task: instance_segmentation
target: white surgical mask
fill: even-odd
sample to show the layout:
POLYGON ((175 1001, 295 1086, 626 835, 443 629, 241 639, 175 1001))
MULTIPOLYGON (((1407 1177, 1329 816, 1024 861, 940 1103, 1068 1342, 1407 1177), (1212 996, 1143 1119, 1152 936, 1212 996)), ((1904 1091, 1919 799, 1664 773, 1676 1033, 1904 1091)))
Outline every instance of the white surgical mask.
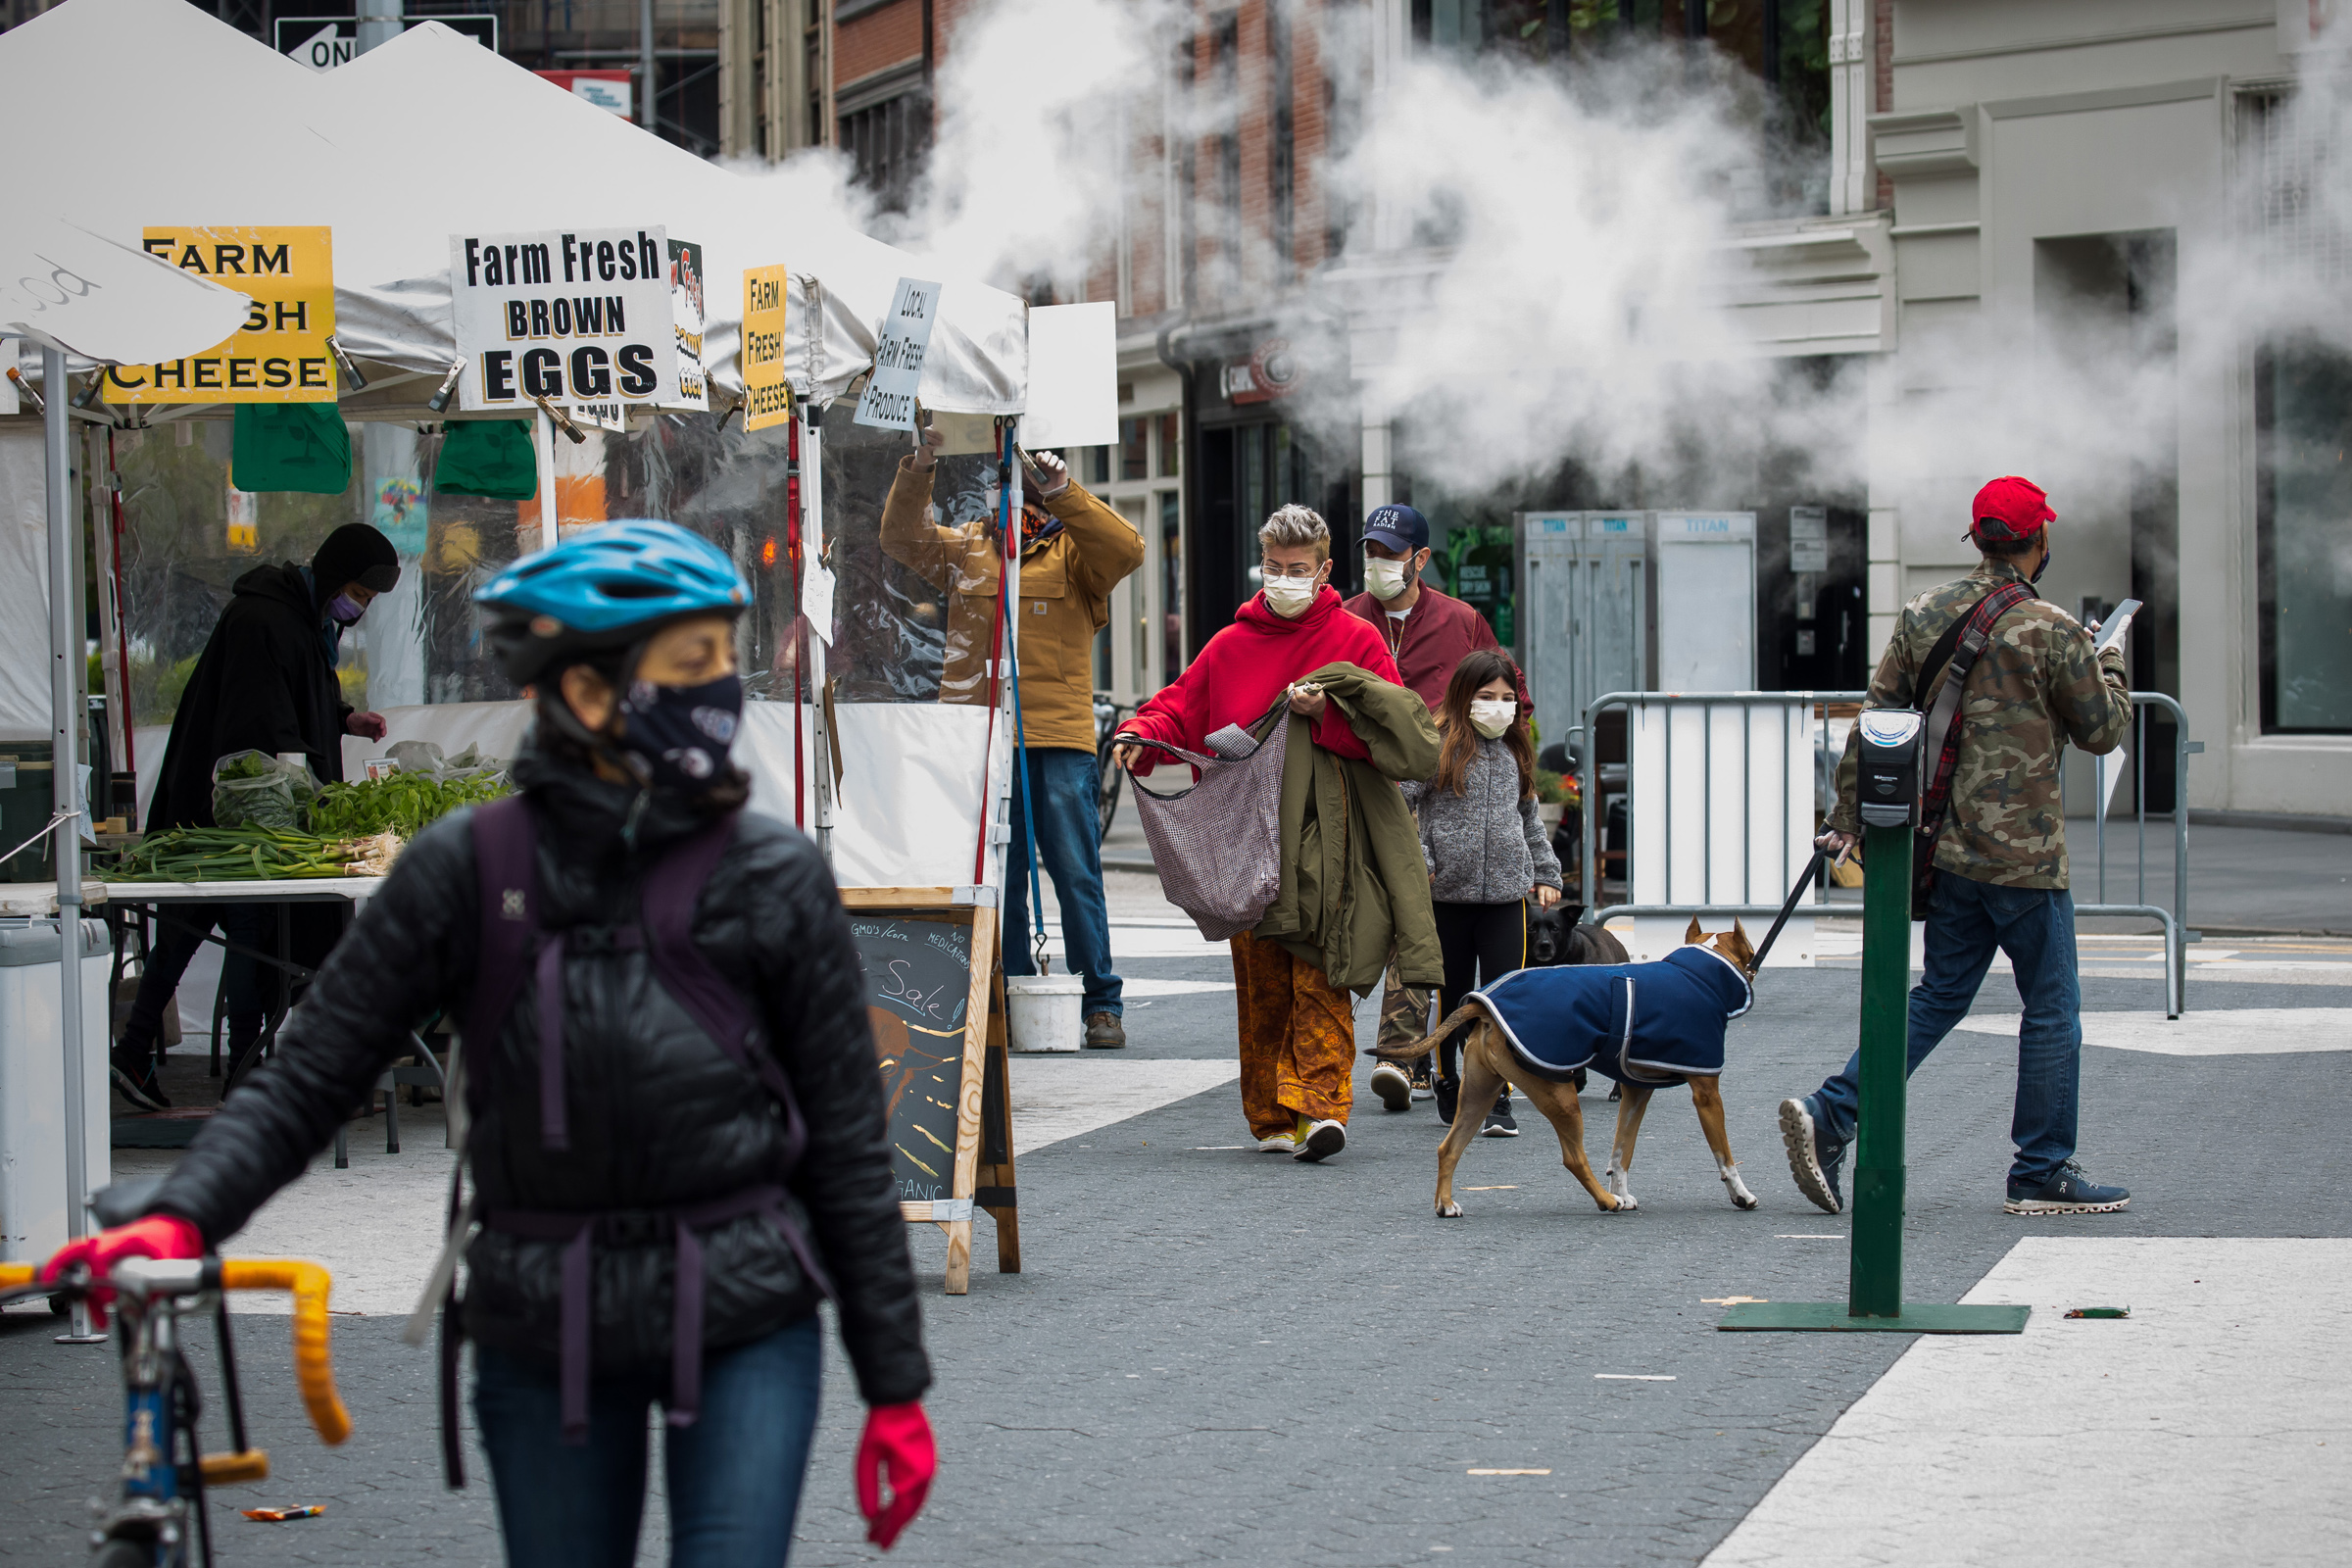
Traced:
POLYGON ((1399 560, 1389 560, 1367 557, 1364 573, 1367 590, 1376 598, 1384 602, 1396 599, 1404 592, 1409 576, 1407 564, 1399 560))
POLYGON ((1516 718, 1517 703, 1509 699, 1474 699, 1469 706, 1469 713, 1473 727, 1483 736, 1490 739, 1499 738, 1516 718))
POLYGON ((1286 618, 1297 618, 1312 606, 1322 586, 1317 578, 1266 577, 1262 590, 1269 607, 1278 614, 1286 618))

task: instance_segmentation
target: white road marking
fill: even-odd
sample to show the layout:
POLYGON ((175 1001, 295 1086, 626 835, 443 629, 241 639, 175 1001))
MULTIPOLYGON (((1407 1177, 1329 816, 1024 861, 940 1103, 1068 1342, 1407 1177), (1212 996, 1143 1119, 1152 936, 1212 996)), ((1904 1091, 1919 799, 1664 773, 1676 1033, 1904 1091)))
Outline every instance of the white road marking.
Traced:
POLYGON ((1676 1375, 1633 1374, 1593 1374, 1595 1380, 1626 1381, 1662 1382, 1677 1381, 1676 1375))
MULTIPOLYGON (((2168 1020, 2161 1011, 2090 1011, 2081 1014, 2084 1044, 2177 1056, 2202 1056, 2352 1051, 2352 1007, 2293 1008, 2193 1009, 2176 1020, 2168 1020)), ((2014 1038, 2021 1022, 2017 1015, 1974 1014, 1962 1020, 1959 1029, 2014 1038)))
POLYGON ((2022 1561, 2185 1564, 2339 1562, 2352 1522, 2352 1490, 2343 1485, 2345 1449, 2352 1445, 2352 1361, 2339 1352, 2352 1327, 2352 1240, 2034 1237, 2021 1240, 1965 1299, 2033 1305, 2023 1336, 1921 1337, 1705 1560, 1706 1568, 1853 1568, 1896 1562, 2000 1566, 2022 1561), (2066 1321, 2068 1307, 2130 1300, 2131 1320, 2066 1321))

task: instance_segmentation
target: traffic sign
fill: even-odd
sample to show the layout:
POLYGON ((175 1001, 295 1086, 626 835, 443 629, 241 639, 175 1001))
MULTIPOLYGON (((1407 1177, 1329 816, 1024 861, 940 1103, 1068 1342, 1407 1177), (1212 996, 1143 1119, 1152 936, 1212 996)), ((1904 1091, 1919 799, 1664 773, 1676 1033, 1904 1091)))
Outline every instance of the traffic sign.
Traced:
MULTIPOLYGON (((315 71, 324 72, 352 60, 358 52, 358 19, 353 17, 331 18, 275 18, 274 33, 277 50, 315 71)), ((497 53, 499 44, 498 18, 488 14, 412 16, 401 19, 404 30, 432 21, 467 36, 497 53)))

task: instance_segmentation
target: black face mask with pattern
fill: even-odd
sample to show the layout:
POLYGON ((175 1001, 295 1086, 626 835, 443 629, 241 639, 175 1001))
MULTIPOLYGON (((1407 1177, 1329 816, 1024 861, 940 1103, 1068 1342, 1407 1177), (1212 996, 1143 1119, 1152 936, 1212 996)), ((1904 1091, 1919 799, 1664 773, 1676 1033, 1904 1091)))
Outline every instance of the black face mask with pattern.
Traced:
POLYGON ((695 686, 665 686, 639 679, 630 683, 618 706, 623 728, 617 743, 640 779, 649 786, 673 788, 691 794, 708 788, 726 771, 728 753, 739 726, 744 700, 741 676, 731 674, 695 686))

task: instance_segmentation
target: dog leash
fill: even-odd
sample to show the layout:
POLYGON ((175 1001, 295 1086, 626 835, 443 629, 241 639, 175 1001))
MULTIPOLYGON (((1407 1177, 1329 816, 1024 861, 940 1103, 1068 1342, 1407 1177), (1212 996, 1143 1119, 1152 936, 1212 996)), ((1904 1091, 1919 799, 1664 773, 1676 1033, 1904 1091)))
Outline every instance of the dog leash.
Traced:
POLYGON ((1760 975, 1765 958, 1799 901, 1810 886, 1822 866, 1825 857, 1824 852, 1816 849, 1754 956, 1755 973, 1760 975))

